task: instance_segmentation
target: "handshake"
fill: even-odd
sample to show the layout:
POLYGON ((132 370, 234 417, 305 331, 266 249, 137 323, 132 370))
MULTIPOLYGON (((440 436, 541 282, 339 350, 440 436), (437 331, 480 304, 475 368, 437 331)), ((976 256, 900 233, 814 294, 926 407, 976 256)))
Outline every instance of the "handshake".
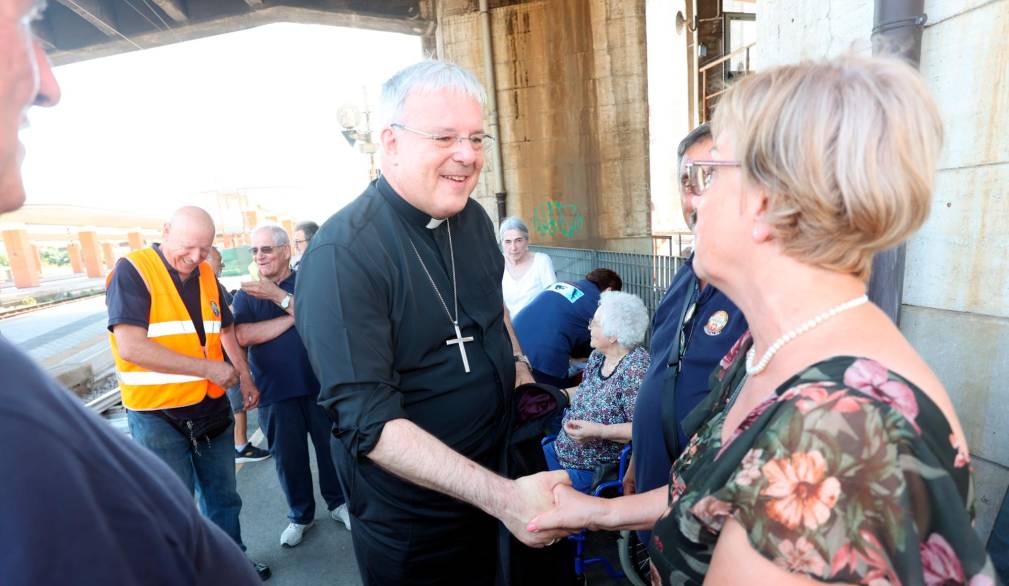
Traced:
POLYGON ((537 548, 551 545, 561 538, 579 531, 583 528, 595 528, 594 518, 600 513, 598 499, 582 494, 571 487, 569 477, 565 471, 559 470, 533 474, 513 481, 513 492, 507 502, 502 503, 503 509, 501 514, 495 514, 516 538, 526 545, 537 548))

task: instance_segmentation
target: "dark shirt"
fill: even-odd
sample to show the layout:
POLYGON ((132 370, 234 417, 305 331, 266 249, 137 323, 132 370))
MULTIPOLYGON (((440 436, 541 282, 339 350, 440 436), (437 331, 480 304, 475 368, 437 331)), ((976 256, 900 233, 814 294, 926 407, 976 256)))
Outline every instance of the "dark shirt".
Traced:
MULTIPOLYGON (((111 333, 116 324, 126 324, 149 328, 151 297, 146 284, 134 265, 127 258, 121 258, 116 264, 107 290, 106 301, 109 318, 107 327, 111 333)), ((169 273, 187 309, 202 344, 206 344, 206 339, 203 324, 201 295, 199 283, 199 266, 183 281, 179 272, 169 264, 157 243, 151 247, 157 252, 169 273)), ((226 396, 214 399, 208 395, 201 403, 171 410, 176 417, 189 418, 218 416, 231 411, 226 396)), ((227 291, 218 283, 221 312, 221 329, 233 325, 233 316, 227 301, 227 291)))
MULTIPOLYGON (((274 339, 248 347, 249 364, 253 377, 260 392, 260 407, 287 399, 304 396, 316 396, 319 391, 319 383, 312 371, 307 352, 296 328, 292 326, 274 339)), ((240 290, 234 298, 235 325, 260 322, 286 316, 287 312, 271 301, 254 297, 240 290)), ((293 270, 290 275, 278 285, 286 292, 294 294, 296 274, 293 270)))
MULTIPOLYGON (((465 456, 493 468, 498 460, 506 424, 506 395, 514 386, 514 361, 503 319, 501 280, 504 268, 490 219, 477 201, 469 200, 464 210, 436 229, 425 228, 431 217, 408 204, 381 178, 320 228, 303 258, 297 284, 296 323, 321 386, 320 402, 335 422, 341 448, 333 451, 341 476, 351 486, 369 485, 373 491, 368 496, 420 515, 459 508, 456 500, 415 486, 379 469, 363 457, 375 447, 387 420, 406 418, 465 456), (475 338, 465 345, 471 371, 465 374, 458 346, 445 344, 456 332, 419 259, 420 255, 450 311, 454 310, 448 223, 451 227, 458 291, 458 317, 463 336, 475 338), (358 474, 362 480, 347 480, 358 474)), ((353 511, 355 493, 348 494, 353 511)))
POLYGON ((680 363, 680 372, 676 377, 674 397, 677 443, 681 451, 688 441, 680 423, 710 391, 709 377, 735 342, 748 329, 744 316, 722 292, 709 285, 701 291, 696 291, 698 282, 689 259, 675 275, 653 318, 651 344, 652 362, 638 393, 632 436, 636 491, 643 492, 668 484, 671 464, 678 454, 668 454, 663 434, 674 432, 663 428, 663 395, 669 391, 668 363, 676 358, 670 355, 674 341, 680 334, 677 328, 686 302, 696 295, 697 305, 692 318, 684 327, 686 343, 680 363), (723 325, 717 318, 723 316, 727 319, 723 325))
POLYGON ((248 559, 230 537, 199 514, 189 493, 173 472, 158 458, 104 422, 43 373, 27 357, 0 338, 0 372, 4 373, 4 384, 0 385, 0 442, 6 447, 0 451, 0 520, 0 582, 11 585, 60 584, 98 585, 121 584, 256 584, 260 582, 248 559))
POLYGON ((553 283, 539 294, 513 319, 513 327, 523 351, 529 359, 534 369, 554 377, 563 379, 567 378, 570 357, 585 357, 591 352, 588 325, 599 305, 600 291, 596 283, 583 279, 578 281, 553 283))

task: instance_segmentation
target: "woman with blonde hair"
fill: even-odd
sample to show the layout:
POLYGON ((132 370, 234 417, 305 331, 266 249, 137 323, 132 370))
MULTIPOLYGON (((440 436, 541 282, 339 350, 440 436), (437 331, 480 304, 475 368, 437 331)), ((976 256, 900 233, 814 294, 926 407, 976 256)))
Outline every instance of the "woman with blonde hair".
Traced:
POLYGON ((812 581, 872 584, 994 584, 994 571, 972 526, 973 494, 965 435, 943 385, 884 312, 866 300, 866 283, 874 254, 904 241, 927 219, 942 129, 938 111, 917 72, 896 59, 847 55, 839 58, 779 67, 747 77, 724 94, 713 119, 715 142, 708 161, 693 161, 688 172, 697 210, 695 272, 727 294, 744 313, 751 329, 722 361, 710 396, 683 422, 693 439, 671 470, 669 488, 619 499, 597 500, 560 487, 554 491, 559 506, 529 523, 533 530, 591 528, 654 528, 649 547, 654 579, 664 584, 808 584, 812 581))

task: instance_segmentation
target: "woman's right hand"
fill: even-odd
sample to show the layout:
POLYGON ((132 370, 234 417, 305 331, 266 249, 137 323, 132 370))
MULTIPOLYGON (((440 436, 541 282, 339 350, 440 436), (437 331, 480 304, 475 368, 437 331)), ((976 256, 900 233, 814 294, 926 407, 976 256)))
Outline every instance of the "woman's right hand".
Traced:
POLYGON ((589 496, 579 492, 567 485, 559 485, 554 488, 554 498, 555 506, 550 510, 532 519, 527 526, 528 530, 534 533, 544 531, 562 531, 570 535, 576 533, 584 528, 595 529, 599 520, 603 517, 607 510, 608 499, 589 496))

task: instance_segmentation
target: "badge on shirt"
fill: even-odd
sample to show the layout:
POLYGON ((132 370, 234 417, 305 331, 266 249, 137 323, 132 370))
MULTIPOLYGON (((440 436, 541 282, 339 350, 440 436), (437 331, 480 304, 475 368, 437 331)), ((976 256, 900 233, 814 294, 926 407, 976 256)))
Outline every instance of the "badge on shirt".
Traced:
POLYGON ((221 315, 219 306, 213 301, 210 301, 210 303, 211 309, 215 317, 220 317, 220 314, 221 315))
POLYGON ((728 313, 724 310, 720 310, 711 315, 711 316, 704 327, 704 332, 710 336, 715 336, 720 334, 729 321, 728 313))
POLYGON ((581 290, 568 283, 562 282, 557 282, 547 287, 546 290, 554 292, 559 294, 566 298, 571 303, 573 303, 583 296, 585 295, 581 290))

